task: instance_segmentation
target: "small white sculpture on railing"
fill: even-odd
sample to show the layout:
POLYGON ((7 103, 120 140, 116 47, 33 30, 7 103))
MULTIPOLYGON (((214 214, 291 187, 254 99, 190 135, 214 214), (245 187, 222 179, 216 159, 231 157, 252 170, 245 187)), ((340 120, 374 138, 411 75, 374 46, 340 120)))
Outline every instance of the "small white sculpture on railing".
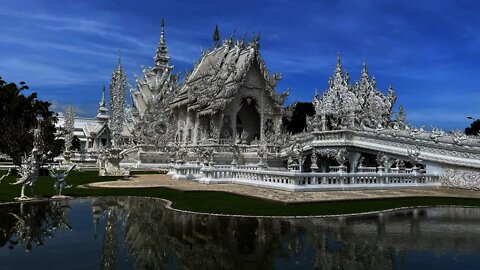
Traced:
POLYGON ((232 150, 233 157, 231 165, 236 166, 239 162, 239 158, 240 160, 241 156, 240 150, 237 144, 231 144, 230 146, 232 150))
POLYGON ((413 172, 417 172, 418 170, 417 164, 419 164, 422 160, 419 158, 420 154, 419 148, 417 146, 417 149, 407 150, 407 152, 410 163, 412 163, 413 166, 412 169, 413 172))
POLYGON ((389 157, 384 154, 383 152, 379 152, 376 157, 376 161, 378 165, 378 171, 381 172, 387 172, 389 160, 389 157))
POLYGON ((348 151, 345 149, 339 149, 335 157, 336 160, 340 166, 339 168, 339 172, 345 172, 346 168, 345 164, 347 161, 348 151))
POLYGON ((268 154, 267 152, 268 152, 266 143, 264 142, 258 147, 257 152, 258 155, 260 159, 259 162, 259 167, 266 168, 265 159, 268 154))
POLYGON ((319 167, 318 168, 317 161, 318 161, 317 152, 314 150, 312 150, 311 159, 311 163, 310 170, 311 168, 312 172, 314 172, 318 171, 319 167))

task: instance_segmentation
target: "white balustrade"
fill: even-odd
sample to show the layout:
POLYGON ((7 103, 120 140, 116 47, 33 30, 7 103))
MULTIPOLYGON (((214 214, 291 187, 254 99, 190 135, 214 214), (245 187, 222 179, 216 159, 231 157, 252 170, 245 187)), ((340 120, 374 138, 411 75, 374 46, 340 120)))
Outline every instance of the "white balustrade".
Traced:
POLYGON ((199 180, 203 183, 229 183, 242 184, 280 189, 294 191, 335 190, 366 189, 405 188, 436 187, 439 179, 437 175, 410 173, 387 173, 365 172, 351 173, 339 172, 321 173, 313 172, 309 173, 299 172, 262 170, 255 166, 253 170, 247 166, 239 167, 228 165, 203 166, 197 165, 183 164, 174 166, 176 173, 175 179, 188 179, 199 180))

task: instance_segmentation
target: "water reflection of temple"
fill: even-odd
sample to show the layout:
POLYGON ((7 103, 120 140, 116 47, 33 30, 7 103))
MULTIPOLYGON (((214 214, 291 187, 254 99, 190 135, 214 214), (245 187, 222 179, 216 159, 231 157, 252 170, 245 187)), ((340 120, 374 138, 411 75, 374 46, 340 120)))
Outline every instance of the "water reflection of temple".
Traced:
POLYGON ((394 269, 396 262, 407 261, 410 252, 430 251, 438 255, 453 252, 461 254, 476 254, 480 247, 480 208, 456 208, 416 209, 357 217, 294 219, 242 218, 194 215, 168 210, 155 203, 136 198, 124 198, 107 202, 110 206, 104 207, 107 220, 106 234, 112 228, 108 226, 109 208, 115 207, 124 220, 124 244, 130 256, 135 259, 138 267, 148 269, 162 269, 166 265, 173 264, 182 269, 272 269, 280 265, 289 266, 296 262, 306 263, 306 267, 320 269, 394 269))

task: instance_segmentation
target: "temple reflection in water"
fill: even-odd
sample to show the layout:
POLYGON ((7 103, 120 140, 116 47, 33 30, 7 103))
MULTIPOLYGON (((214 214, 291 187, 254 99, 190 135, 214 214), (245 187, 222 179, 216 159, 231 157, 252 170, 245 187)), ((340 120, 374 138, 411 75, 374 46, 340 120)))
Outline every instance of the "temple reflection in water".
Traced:
POLYGON ((324 218, 289 219, 230 217, 195 215, 165 209, 163 202, 137 198, 101 198, 91 200, 29 204, 14 204, 0 207, 0 259, 11 250, 23 248, 34 253, 51 248, 49 241, 59 240, 69 234, 79 234, 85 230, 90 237, 79 236, 78 245, 87 245, 94 259, 91 263, 95 268, 110 269, 134 267, 138 269, 285 269, 398 269, 411 268, 413 263, 417 266, 448 268, 460 266, 467 268, 480 263, 480 208, 431 208, 403 210, 372 215, 324 218), (93 223, 86 222, 79 212, 93 214, 93 223), (57 232, 62 231, 62 238, 57 232))

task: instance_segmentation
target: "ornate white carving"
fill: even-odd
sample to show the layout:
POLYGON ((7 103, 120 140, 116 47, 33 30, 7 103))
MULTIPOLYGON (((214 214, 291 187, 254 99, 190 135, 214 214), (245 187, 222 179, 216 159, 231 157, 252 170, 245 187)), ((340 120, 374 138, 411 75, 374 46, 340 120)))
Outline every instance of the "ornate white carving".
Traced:
POLYGON ((444 171, 444 175, 440 177, 440 183, 442 187, 453 188, 459 188, 464 189, 475 190, 480 191, 480 171, 467 170, 456 168, 445 168, 444 171))
POLYGON ((117 68, 113 71, 110 84, 110 99, 111 115, 109 125, 112 135, 112 143, 113 147, 120 147, 122 144, 122 132, 124 127, 125 121, 125 111, 126 105, 125 101, 126 85, 126 76, 121 65, 120 58, 119 54, 117 68))
POLYGON ((64 130, 65 134, 64 135, 65 147, 65 151, 70 151, 71 146, 73 138, 74 125, 75 121, 75 110, 73 106, 69 105, 66 110, 64 115, 65 117, 64 130))

